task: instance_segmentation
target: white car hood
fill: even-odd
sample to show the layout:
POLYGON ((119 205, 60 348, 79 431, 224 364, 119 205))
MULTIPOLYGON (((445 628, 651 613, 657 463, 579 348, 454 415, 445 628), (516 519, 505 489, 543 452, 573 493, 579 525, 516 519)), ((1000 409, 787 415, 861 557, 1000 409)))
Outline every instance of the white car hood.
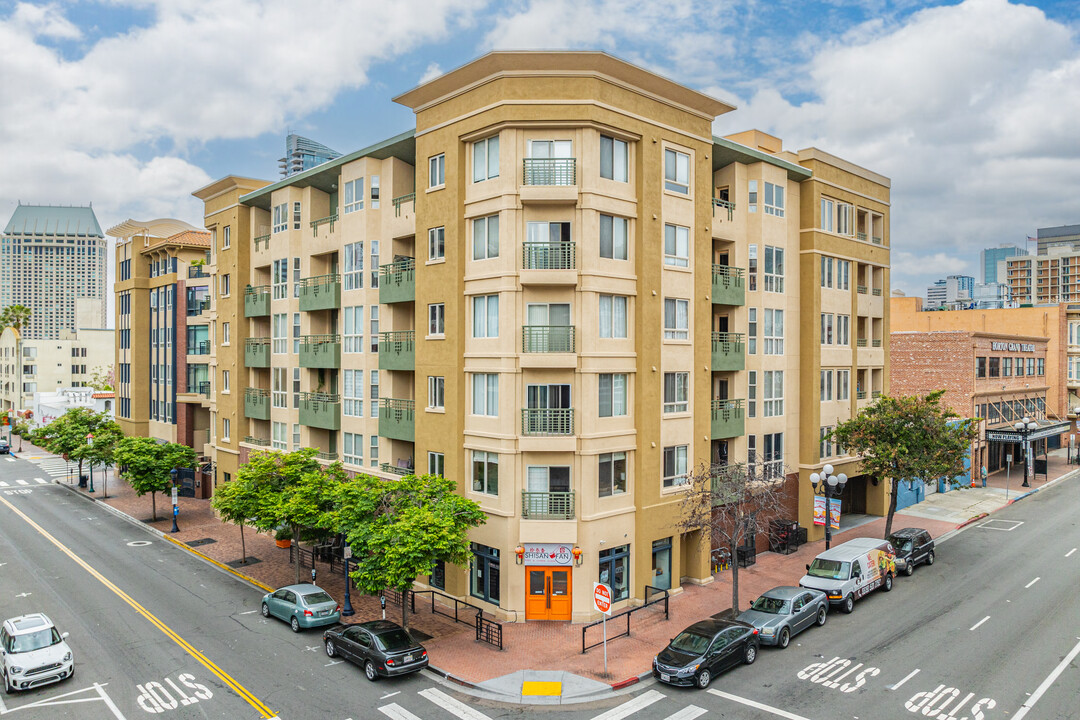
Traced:
POLYGON ((30 669, 63 662, 63 657, 71 650, 65 641, 36 651, 20 653, 10 653, 6 655, 8 667, 15 666, 19 667, 25 672, 30 669))
POLYGON ((820 590, 827 593, 831 590, 841 587, 846 581, 817 577, 806 574, 800 579, 799 584, 802 587, 820 590))

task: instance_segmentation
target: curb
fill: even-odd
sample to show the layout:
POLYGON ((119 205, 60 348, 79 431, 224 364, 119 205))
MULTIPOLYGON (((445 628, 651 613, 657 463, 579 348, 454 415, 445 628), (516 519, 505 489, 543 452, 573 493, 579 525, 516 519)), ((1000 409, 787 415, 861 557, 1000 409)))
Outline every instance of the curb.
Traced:
POLYGON ((977 521, 988 517, 990 513, 984 512, 972 517, 956 526, 955 530, 961 529, 977 521))
POLYGON ((652 670, 640 674, 636 676, 632 676, 622 681, 614 683, 611 683, 612 690, 620 690, 637 684, 647 678, 652 676, 652 670))

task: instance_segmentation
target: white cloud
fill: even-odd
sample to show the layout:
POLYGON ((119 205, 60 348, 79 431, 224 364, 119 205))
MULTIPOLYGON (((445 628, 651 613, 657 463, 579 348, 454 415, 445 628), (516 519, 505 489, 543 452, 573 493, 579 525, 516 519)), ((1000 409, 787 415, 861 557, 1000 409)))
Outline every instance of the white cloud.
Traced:
POLYGON ((433 62, 428 65, 420 79, 418 84, 423 84, 443 74, 444 72, 438 63, 433 62))
POLYGON ((27 35, 34 37, 47 37, 59 39, 79 39, 83 33, 72 23, 64 17, 59 7, 54 4, 40 5, 34 5, 27 3, 18 3, 11 17, 11 24, 27 35))

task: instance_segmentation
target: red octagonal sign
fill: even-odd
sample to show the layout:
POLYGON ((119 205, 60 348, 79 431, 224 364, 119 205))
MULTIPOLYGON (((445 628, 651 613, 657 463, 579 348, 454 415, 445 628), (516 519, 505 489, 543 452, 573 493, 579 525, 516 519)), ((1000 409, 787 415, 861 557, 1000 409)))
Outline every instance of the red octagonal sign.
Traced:
POLYGON ((598 611, 606 614, 610 612, 611 600, 611 592, 610 587, 602 583, 594 583, 594 602, 595 606, 598 611))

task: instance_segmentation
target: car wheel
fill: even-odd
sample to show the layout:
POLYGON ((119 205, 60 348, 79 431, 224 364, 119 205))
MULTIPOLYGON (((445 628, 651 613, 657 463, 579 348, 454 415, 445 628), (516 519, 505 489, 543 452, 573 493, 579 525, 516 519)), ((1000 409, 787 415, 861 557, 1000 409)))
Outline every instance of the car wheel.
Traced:
POLYGON ((297 618, 294 615, 291 619, 290 624, 291 628, 294 633, 299 633, 301 629, 297 618))
POLYGON ((886 592, 890 592, 893 587, 893 577, 891 573, 887 573, 885 578, 883 590, 886 592))
POLYGON ((784 649, 788 647, 790 640, 790 632, 788 628, 785 627, 781 629, 780 634, 778 638, 778 648, 784 649))
POLYGON ((9 694, 8 695, 12 694, 13 690, 12 688, 6 679, 4 679, 4 684, 5 694, 9 694))
POLYGON ((327 640, 325 644, 325 649, 327 656, 332 658, 336 656, 336 651, 334 646, 332 640, 327 640))
POLYGON ((374 665, 369 659, 365 664, 364 669, 365 675, 369 681, 375 682, 378 678, 378 674, 374 665))
POLYGON ((849 614, 853 612, 854 606, 854 600, 853 595, 849 594, 845 599, 842 608, 844 612, 849 614))
POLYGON ((817 614, 816 624, 819 626, 823 626, 826 622, 827 618, 827 610, 823 605, 819 610, 817 614))
POLYGON ((264 602, 261 607, 261 613, 264 618, 270 618, 270 613, 268 605, 264 602))
POLYGON ((757 648, 753 643, 748 643, 745 648, 744 655, 744 663, 748 665, 753 664, 757 656, 757 648))
POLYGON ((926 563, 928 565, 933 565, 935 560, 935 554, 933 550, 930 550, 927 556, 926 563))
POLYGON ((711 681, 711 675, 710 671, 706 669, 701 672, 697 677, 696 682, 697 686, 701 689, 706 689, 711 681))
POLYGON ((913 559, 906 562, 905 567, 905 575, 909 577, 913 575, 914 569, 914 564, 913 559))

